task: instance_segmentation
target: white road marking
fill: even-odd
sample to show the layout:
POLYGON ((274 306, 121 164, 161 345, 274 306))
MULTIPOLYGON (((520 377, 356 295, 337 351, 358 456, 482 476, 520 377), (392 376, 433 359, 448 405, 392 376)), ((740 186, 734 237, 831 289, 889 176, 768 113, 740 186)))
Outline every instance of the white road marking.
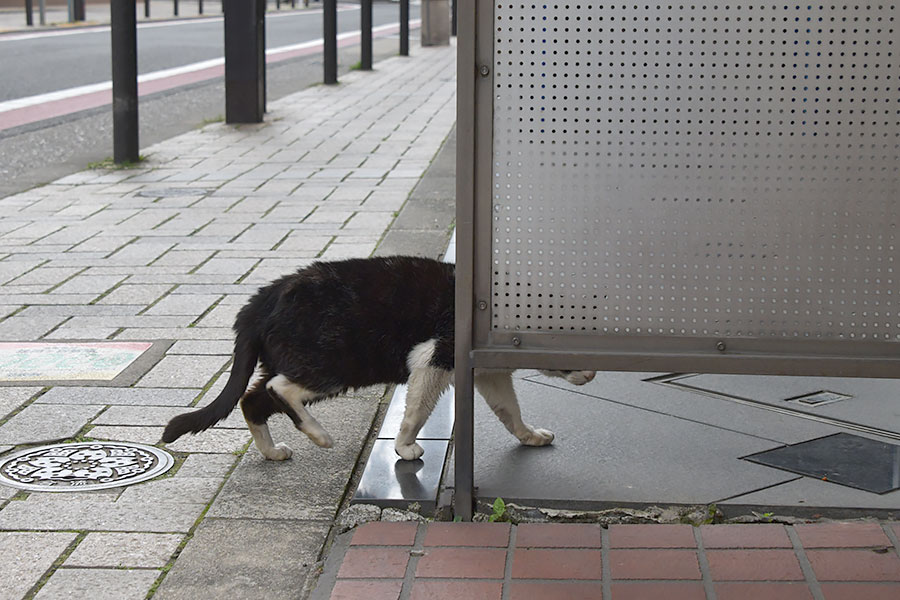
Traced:
MULTIPOLYGON (((0 113, 22 108, 112 89, 112 81, 106 81, 100 83, 92 84, 6 101, 0 103, 0 113)), ((217 58, 177 67, 162 70, 138 76, 138 83, 148 82, 202 70, 224 64, 224 58, 217 58)), ((323 44, 323 38, 315 40, 266 50, 266 55, 270 56, 318 46, 323 44)), ((373 27, 373 34, 386 30, 399 27, 399 22, 373 27)), ((337 36, 338 41, 360 35, 360 30, 342 33, 337 36)), ((419 25, 419 20, 410 20, 410 26, 419 25)))

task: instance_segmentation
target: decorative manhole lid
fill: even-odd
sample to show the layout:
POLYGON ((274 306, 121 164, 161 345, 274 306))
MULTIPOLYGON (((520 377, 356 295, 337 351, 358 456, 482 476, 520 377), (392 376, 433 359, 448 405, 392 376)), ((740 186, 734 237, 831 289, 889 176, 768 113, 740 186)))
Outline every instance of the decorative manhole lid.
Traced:
POLYGON ((37 447, 18 452, 0 461, 0 483, 24 490, 52 492, 84 491, 118 487, 148 480, 168 471, 174 463, 173 457, 166 452, 157 448, 129 442, 83 442, 37 447))

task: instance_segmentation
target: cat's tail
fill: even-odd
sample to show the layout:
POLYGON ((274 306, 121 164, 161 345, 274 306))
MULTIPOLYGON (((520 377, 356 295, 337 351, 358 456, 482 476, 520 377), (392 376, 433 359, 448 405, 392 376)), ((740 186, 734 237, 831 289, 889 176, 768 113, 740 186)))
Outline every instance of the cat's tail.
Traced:
POLYGON ((258 357, 258 349, 249 336, 238 335, 235 344, 235 356, 230 375, 224 388, 210 404, 203 408, 176 416, 169 421, 162 435, 162 441, 166 443, 173 442, 186 433, 197 433, 207 429, 228 416, 237 404, 246 390, 257 363, 258 357))

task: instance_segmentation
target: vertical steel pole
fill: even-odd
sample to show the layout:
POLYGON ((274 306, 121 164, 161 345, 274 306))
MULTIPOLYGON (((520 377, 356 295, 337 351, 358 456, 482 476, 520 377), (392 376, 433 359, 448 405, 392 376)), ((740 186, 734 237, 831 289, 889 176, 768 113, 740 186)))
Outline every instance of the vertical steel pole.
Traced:
POLYGON ((203 15, 204 14, 203 5, 203 0, 198 0, 198 13, 199 15, 203 15))
POLYGON ((114 163, 137 162, 139 158, 138 127, 137 47, 136 20, 136 7, 134 2, 113 0, 110 4, 112 57, 113 115, 114 163))
POLYGON ((372 49, 372 12, 373 8, 372 4, 372 0, 361 0, 361 70, 372 70, 373 66, 372 49))
POLYGON ((225 18, 224 32, 225 66, 226 123, 262 123, 265 107, 265 0, 224 0, 225 18))
POLYGON ((179 16, 179 1, 177 0, 173 0, 173 15, 175 16, 179 16))
POLYGON ((39 0, 39 22, 41 26, 46 25, 46 4, 45 0, 39 0))
POLYGON ((457 34, 457 0, 451 0, 451 35, 455 37, 457 34))
POLYGON ((323 28, 324 50, 324 84, 334 84, 338 82, 337 75, 337 0, 323 0, 323 28))
POLYGON ((457 227, 455 313, 455 399, 454 458, 455 468, 454 513, 464 520, 471 520, 474 512, 474 377, 471 353, 475 336, 474 322, 475 228, 475 163, 476 159, 475 134, 475 46, 475 12, 476 0, 463 0, 464 8, 463 36, 458 40, 457 89, 457 140, 456 207, 457 227))
POLYGON ((149 19, 151 14, 150 7, 150 0, 144 0, 144 14, 145 18, 149 19))
POLYGON ((86 21, 86 13, 85 0, 75 0, 74 5, 74 15, 73 17, 74 21, 86 21))
POLYGON ((400 0, 400 56, 409 56, 409 0, 400 0))
POLYGON ((32 0, 25 0, 25 8, 26 26, 33 26, 33 4, 32 0))

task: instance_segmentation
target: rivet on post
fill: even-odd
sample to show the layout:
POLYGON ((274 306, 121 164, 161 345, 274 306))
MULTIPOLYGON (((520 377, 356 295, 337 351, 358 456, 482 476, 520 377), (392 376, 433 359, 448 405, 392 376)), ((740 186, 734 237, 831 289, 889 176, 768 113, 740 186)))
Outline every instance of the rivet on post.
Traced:
POLYGON ((479 300, 478 305, 479 310, 486 310, 487 308, 487 303, 484 301, 480 301, 479 300))
POLYGON ((517 347, 521 345, 521 341, 520 338, 516 337, 513 337, 512 340, 512 344, 517 347))
POLYGON ((486 65, 481 65, 480 69, 479 70, 480 74, 482 77, 486 77, 489 75, 490 71, 489 67, 486 65))
POLYGON ((721 352, 724 352, 726 349, 726 345, 724 341, 718 341, 716 344, 716 349, 721 352))

